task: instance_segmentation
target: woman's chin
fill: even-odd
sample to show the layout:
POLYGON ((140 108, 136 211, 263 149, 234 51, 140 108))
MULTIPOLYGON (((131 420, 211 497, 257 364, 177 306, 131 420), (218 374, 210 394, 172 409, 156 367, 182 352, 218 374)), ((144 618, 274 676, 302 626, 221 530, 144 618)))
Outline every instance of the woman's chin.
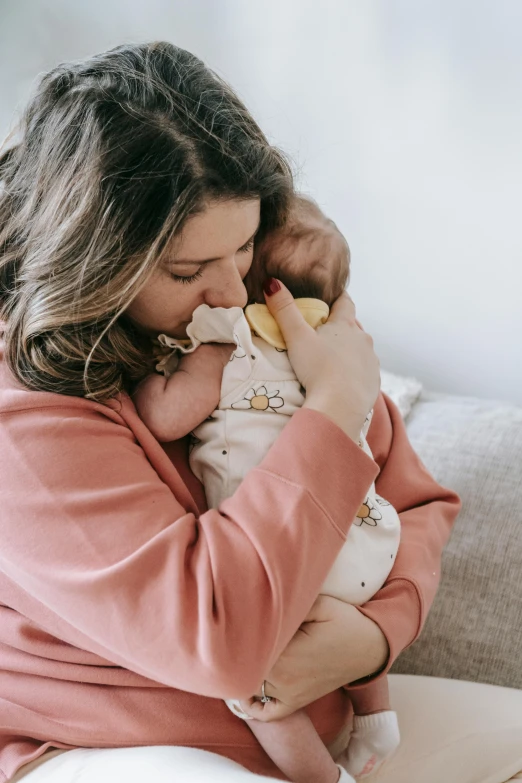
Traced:
POLYGON ((169 330, 165 329, 164 333, 171 337, 175 339, 185 339, 187 336, 187 328, 191 321, 185 321, 178 324, 174 327, 169 330))

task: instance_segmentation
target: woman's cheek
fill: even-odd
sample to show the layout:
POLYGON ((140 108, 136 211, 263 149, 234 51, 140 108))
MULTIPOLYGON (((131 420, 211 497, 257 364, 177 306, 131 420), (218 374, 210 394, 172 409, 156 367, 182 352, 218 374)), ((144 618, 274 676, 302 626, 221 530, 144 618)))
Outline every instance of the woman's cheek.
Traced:
POLYGON ((249 297, 249 301, 257 301, 264 304, 264 298, 262 288, 266 275, 264 268, 259 264, 254 261, 250 266, 244 279, 244 283, 249 297))
POLYGON ((238 264, 238 268, 241 278, 244 280, 247 275, 252 268, 253 262, 253 251, 245 260, 241 260, 238 264))

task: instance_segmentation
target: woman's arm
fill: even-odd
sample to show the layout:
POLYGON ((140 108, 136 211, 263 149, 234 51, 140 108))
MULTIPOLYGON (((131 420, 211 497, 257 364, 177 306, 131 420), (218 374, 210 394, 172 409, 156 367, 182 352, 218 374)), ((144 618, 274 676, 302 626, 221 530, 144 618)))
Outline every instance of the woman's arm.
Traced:
POLYGON ((386 636, 390 651, 387 663, 378 676, 383 676, 403 649, 412 644, 420 634, 439 585, 441 570, 441 555, 461 506, 460 500, 455 492, 439 485, 427 470, 410 444, 403 420, 397 407, 384 393, 377 401, 367 438, 375 460, 381 469, 376 482, 376 491, 396 508, 401 520, 401 540, 395 563, 385 584, 371 600, 359 608, 360 612, 377 624, 386 636))
POLYGON ((235 494, 216 508, 200 514, 174 466, 127 399, 112 408, 86 400, 15 390, 9 404, 3 391, 0 421, 3 453, 0 514, 0 599, 54 636, 99 658, 171 687, 220 698, 248 696, 256 690, 305 617, 345 539, 348 527, 377 473, 376 464, 332 422, 315 411, 298 411, 259 466, 248 474, 235 494))
POLYGON ((305 618, 346 537, 348 529, 379 469, 355 442, 378 391, 378 365, 370 338, 355 325, 353 302, 345 295, 333 307, 330 322, 316 332, 307 325, 285 289, 270 298, 288 347, 299 366, 314 406, 294 415, 258 467, 250 471, 236 492, 218 507, 201 514, 180 475, 126 397, 104 405, 87 400, 15 388, 0 388, 0 426, 3 460, 0 475, 0 598, 52 635, 119 666, 169 686, 219 698, 248 696, 255 692, 305 618))
POLYGON ((401 541, 397 558, 385 584, 370 601, 360 607, 354 607, 332 598, 319 597, 307 619, 267 677, 266 693, 278 699, 264 706, 244 704, 244 709, 260 720, 279 719, 348 682, 351 691, 375 682, 386 673, 400 652, 418 637, 434 598, 439 581, 441 555, 460 507, 459 497, 453 492, 439 485, 424 467, 408 440, 404 423, 396 406, 384 395, 380 395, 374 407, 374 414, 367 438, 375 459, 381 470, 376 482, 377 492, 395 506, 401 518, 401 541))
POLYGON ((257 696, 242 702, 242 707, 247 713, 261 721, 278 720, 344 686, 348 680, 356 679, 380 669, 386 662, 388 655, 388 645, 384 635, 377 625, 362 614, 352 605, 328 596, 318 596, 306 619, 266 677, 265 693, 277 699, 262 705, 257 696))

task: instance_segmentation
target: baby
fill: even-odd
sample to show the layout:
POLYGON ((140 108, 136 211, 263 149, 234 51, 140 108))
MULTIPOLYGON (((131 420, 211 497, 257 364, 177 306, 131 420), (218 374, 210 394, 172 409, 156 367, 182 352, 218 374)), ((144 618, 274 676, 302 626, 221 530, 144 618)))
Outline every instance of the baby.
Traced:
MULTIPOLYGON (((204 485, 209 507, 218 507, 223 500, 233 494, 248 471, 260 463, 292 415, 303 405, 305 392, 293 372, 282 336, 263 299, 262 284, 267 275, 280 279, 296 298, 296 303, 308 323, 315 329, 327 320, 330 306, 344 290, 349 274, 349 248, 343 236, 312 200, 299 196, 284 227, 270 233, 256 247, 247 285, 251 304, 246 308, 212 308, 201 304, 195 311, 184 341, 160 334, 163 355, 156 368, 161 373, 149 376, 137 386, 134 398, 139 414, 159 440, 168 442, 192 433, 191 468, 204 485)), ((351 781, 374 772, 398 747, 399 735, 396 714, 390 710, 386 679, 381 679, 360 689, 347 689, 355 712, 349 744, 336 763, 331 757, 305 712, 301 710, 277 722, 262 722, 250 718, 235 700, 226 703, 237 716, 246 720, 263 748, 286 776, 295 783, 351 781)), ((381 588, 391 569, 399 546, 400 522, 394 507, 376 493, 373 484, 349 531, 347 538, 320 592, 358 606, 366 602, 381 588)), ((368 455, 372 456, 365 438, 373 415, 369 412, 358 443, 368 455)))

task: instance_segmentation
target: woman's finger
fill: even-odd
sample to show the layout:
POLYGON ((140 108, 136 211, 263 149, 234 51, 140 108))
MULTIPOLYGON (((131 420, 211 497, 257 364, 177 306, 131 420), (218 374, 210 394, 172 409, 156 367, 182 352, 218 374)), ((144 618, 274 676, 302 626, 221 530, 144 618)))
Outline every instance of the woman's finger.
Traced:
POLYGON ((264 706, 266 710, 261 719, 267 722, 280 720, 292 714, 302 707, 290 706, 278 700, 275 700, 264 706))
POLYGON ((351 323, 355 322, 355 305, 349 294, 345 290, 332 305, 330 313, 329 322, 332 322, 345 320, 351 323))
POLYGON ((364 332, 364 328, 360 322, 355 316, 355 304, 347 291, 344 291, 338 299, 334 303, 332 306, 329 320, 336 320, 336 318, 348 318, 348 320, 353 321, 364 332))
POLYGON ((283 283, 275 278, 269 278, 265 281, 264 288, 265 298, 267 306, 271 314, 275 319, 287 345, 290 345, 293 337, 297 337, 300 333, 312 331, 310 326, 306 322, 296 305, 294 299, 289 290, 285 287, 283 283))
POLYGON ((240 701, 240 705, 243 711, 252 718, 264 722, 269 722, 275 720, 279 720, 291 714, 296 711, 295 707, 290 707, 277 699, 273 699, 267 703, 263 703, 256 699, 240 701))
POLYGON ((270 701, 264 703, 257 697, 252 697, 251 699, 243 700, 239 702, 242 710, 252 718, 265 722, 281 717, 285 714, 290 714, 291 710, 276 699, 272 697, 270 701))

